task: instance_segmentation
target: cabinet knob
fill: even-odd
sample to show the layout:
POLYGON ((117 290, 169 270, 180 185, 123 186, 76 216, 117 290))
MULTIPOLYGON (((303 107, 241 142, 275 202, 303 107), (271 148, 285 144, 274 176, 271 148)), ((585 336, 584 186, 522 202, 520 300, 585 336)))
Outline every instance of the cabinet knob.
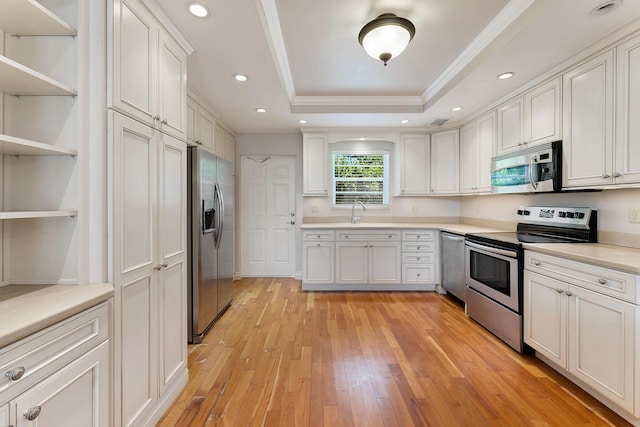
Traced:
POLYGON ((156 116, 153 116, 153 120, 159 120, 162 118, 158 115, 154 115, 156 116))
POLYGON ((598 283, 603 285, 606 284, 607 284, 607 280, 602 278, 600 278, 599 280, 598 278, 598 283))
POLYGON ((17 381, 21 379, 25 373, 26 369, 22 366, 21 366, 5 373, 5 376, 11 380, 12 381, 17 381))
POLYGON ((388 238, 393 238, 393 236, 391 235, 389 235, 388 238))
POLYGON ((622 176, 623 175, 617 172, 614 172, 612 175, 613 178, 618 178, 622 176))
POLYGON ((421 246, 417 246, 417 250, 420 250, 421 248, 421 246))
POLYGON ((417 257, 416 260, 419 261, 421 260, 421 257, 417 257))
POLYGON ((556 289, 557 293, 558 293, 560 294, 564 292, 563 289, 559 288, 556 289))
POLYGON ((417 273, 417 275, 415 276, 420 277, 421 275, 421 273, 417 273))
POLYGON ((603 175, 602 173, 602 178, 605 179, 607 179, 611 177, 609 174, 604 173, 603 175))
POLYGON ((349 235, 345 235, 345 239, 349 238, 349 235))
POLYGON ((161 122, 161 124, 165 124, 164 125, 168 124, 168 120, 167 119, 163 119, 161 122))
POLYGON ((541 265, 540 261, 534 260, 533 263, 535 266, 539 266, 541 265))
POLYGON ((41 411, 41 406, 35 406, 24 413, 24 417, 29 421, 33 421, 34 420, 40 415, 41 411))
POLYGON ((201 145, 202 145, 202 142, 200 140, 196 140, 195 143, 201 145))
POLYGON ((161 265, 163 264, 159 264, 155 266, 154 269, 157 270, 161 270, 163 266, 161 265))
POLYGON ((570 296, 574 295, 572 292, 568 291, 567 290, 566 295, 570 297, 570 296))
POLYGON ((318 242, 317 247, 320 247, 322 245, 319 243, 318 242))
POLYGON ((317 235, 317 238, 320 239, 321 237, 321 235, 317 235))

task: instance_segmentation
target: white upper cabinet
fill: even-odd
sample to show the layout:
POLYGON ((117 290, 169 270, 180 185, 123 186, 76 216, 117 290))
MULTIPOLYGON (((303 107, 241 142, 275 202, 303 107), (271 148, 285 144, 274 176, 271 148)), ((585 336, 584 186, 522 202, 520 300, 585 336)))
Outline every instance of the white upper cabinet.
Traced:
POLYGON ((189 97, 187 99, 187 126, 186 130, 187 142, 200 145, 210 152, 214 152, 214 132, 216 123, 213 115, 207 110, 199 104, 192 98, 189 97))
POLYGON ((543 84, 504 104, 498 108, 498 153, 505 153, 530 146, 561 139, 561 82, 559 77, 543 84))
POLYGON ((111 88, 110 106, 118 111, 180 138, 186 138, 187 117, 186 102, 186 53, 164 29, 147 8, 138 0, 113 0, 113 40, 109 81, 111 88))
POLYGON ((636 36, 618 47, 616 52, 617 64, 617 91, 615 157, 615 167, 611 175, 617 184, 635 183, 640 182, 640 120, 637 120, 640 116, 640 36, 636 36))
POLYGON ((398 166, 399 184, 399 195, 430 195, 430 137, 426 134, 408 134, 401 135, 399 148, 400 152, 400 161, 398 166))
POLYGON ((303 195, 308 196, 325 196, 329 195, 328 186, 328 170, 329 166, 328 161, 329 152, 328 139, 327 134, 303 134, 303 195))
POLYGON ((460 129, 460 193, 466 194, 477 193, 491 192, 491 157, 493 157, 496 143, 496 129, 497 113, 493 111, 468 124, 460 129))
POLYGON ((442 194, 455 194, 459 192, 459 130, 452 130, 431 134, 431 194, 435 195, 442 194))
POLYGON ((613 129, 614 63, 613 51, 607 51, 576 67, 565 74, 563 78, 563 187, 586 187, 613 183, 613 146, 614 138, 613 129))

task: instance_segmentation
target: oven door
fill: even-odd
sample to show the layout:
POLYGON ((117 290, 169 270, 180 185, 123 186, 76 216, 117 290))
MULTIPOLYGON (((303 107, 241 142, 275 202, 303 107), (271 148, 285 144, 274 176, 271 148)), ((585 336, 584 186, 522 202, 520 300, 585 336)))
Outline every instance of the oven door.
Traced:
POLYGON ((520 296, 518 266, 518 255, 516 251, 505 249, 500 249, 482 245, 474 242, 465 241, 466 284, 487 297, 520 314, 520 296))

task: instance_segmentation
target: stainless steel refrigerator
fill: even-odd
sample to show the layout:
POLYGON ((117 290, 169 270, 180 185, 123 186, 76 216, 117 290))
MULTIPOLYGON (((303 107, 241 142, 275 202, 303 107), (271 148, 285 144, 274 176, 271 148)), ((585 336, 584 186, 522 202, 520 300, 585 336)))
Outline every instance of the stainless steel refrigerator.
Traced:
POLYGON ((234 189, 233 172, 231 163, 197 147, 188 147, 188 204, 189 208, 188 221, 188 239, 189 243, 188 264, 189 327, 188 334, 190 343, 199 343, 214 323, 231 304, 233 293, 233 271, 234 189))

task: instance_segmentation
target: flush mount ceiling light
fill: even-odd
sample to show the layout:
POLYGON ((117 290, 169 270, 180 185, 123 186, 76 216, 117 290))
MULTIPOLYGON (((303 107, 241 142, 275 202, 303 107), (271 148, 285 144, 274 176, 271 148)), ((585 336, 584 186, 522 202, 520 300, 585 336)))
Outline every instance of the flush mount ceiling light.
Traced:
POLYGON ((622 0, 610 0, 598 6, 591 11, 589 15, 596 16, 600 16, 611 12, 622 4, 622 0))
POLYGON ((506 72, 497 76, 498 79, 503 80, 508 79, 514 76, 516 74, 513 72, 506 72))
POLYGON ((195 16, 200 18, 204 18, 208 16, 209 15, 209 11, 208 10, 203 4, 195 2, 191 2, 187 4, 187 7, 190 13, 195 16))
POLYGON ((365 50, 367 54, 376 59, 380 59, 386 67, 388 61, 403 52, 415 34, 415 27, 409 20, 399 17, 391 13, 387 13, 379 16, 365 25, 359 33, 358 40, 365 50))

